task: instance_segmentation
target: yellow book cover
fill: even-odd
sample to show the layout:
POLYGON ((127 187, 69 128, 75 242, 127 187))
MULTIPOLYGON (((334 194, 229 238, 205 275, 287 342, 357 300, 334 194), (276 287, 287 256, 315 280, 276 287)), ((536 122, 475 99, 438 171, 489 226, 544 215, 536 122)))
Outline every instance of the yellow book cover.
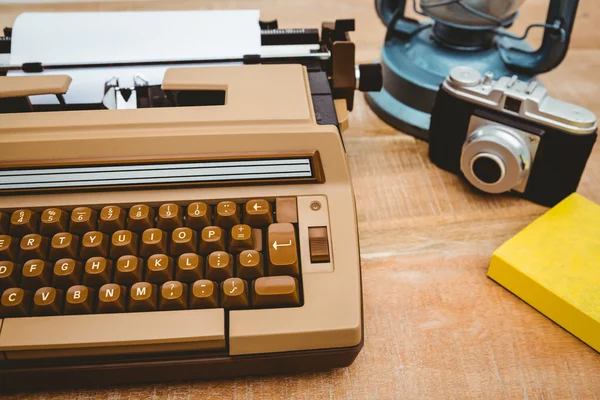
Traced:
POLYGON ((577 194, 572 194, 502 245, 493 254, 487 275, 600 353, 600 206, 577 194))

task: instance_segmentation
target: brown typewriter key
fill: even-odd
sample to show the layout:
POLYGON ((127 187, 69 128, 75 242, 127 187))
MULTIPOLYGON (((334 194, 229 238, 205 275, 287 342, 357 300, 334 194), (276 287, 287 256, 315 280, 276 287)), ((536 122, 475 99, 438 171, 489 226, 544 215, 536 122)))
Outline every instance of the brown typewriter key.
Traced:
POLYGON ((156 285, 146 282, 138 282, 133 285, 130 290, 129 312, 152 311, 157 309, 157 292, 156 285))
POLYGON ((143 263, 142 259, 135 256, 129 255, 120 257, 117 261, 114 276, 114 282, 120 284, 125 285, 129 285, 143 280, 143 263))
POLYGON ((69 288, 66 293, 64 305, 64 310, 65 314, 88 314, 93 312, 95 292, 94 290, 83 285, 76 285, 69 288))
POLYGON ((127 229, 138 232, 142 232, 147 229, 154 227, 154 209, 146 205, 136 205, 130 208, 128 216, 127 229))
POLYGON ((99 290, 98 295, 97 312, 101 313, 126 312, 126 299, 127 289, 123 286, 113 283, 103 285, 99 290))
POLYGON ((279 197, 281 198, 276 198, 275 205, 276 220, 280 223, 298 223, 297 205, 297 201, 296 197, 279 197))
POLYGON ((40 222, 40 234, 47 236, 51 236, 57 233, 66 231, 68 227, 68 223, 69 217, 68 213, 58 208, 50 208, 43 211, 41 215, 40 222))
POLYGON ((264 267, 262 254, 254 250, 245 250, 238 255, 237 272, 237 276, 243 279, 248 280, 252 280, 264 276, 264 267))
POLYGON ((142 235, 140 247, 140 255, 143 257, 149 257, 150 255, 167 253, 167 236, 168 234, 160 229, 155 228, 151 228, 144 231, 142 235))
POLYGON ((121 207, 113 205, 109 205, 102 208, 99 219, 98 230, 107 234, 111 234, 119 230, 125 229, 126 213, 121 207))
POLYGON ((19 257, 21 261, 25 261, 30 259, 39 258, 45 259, 47 257, 48 243, 48 239, 38 234, 28 234, 23 237, 20 244, 20 253, 19 257))
POLYGON ((10 235, 15 236, 21 237, 27 234, 36 232, 38 225, 38 214, 29 210, 25 209, 21 209, 13 212, 10 220, 9 231, 10 235))
POLYGON ((20 317, 29 315, 31 303, 31 298, 32 296, 30 291, 19 288, 10 288, 4 291, 0 299, 0 318, 9 317, 20 317))
POLYGON ((183 228, 178 228, 173 231, 171 236, 170 251, 171 255, 180 255, 186 253, 195 253, 197 250, 197 235, 195 231, 187 227, 181 227, 183 228))
POLYGON ((99 287, 107 283, 111 282, 113 265, 112 261, 103 257, 92 257, 86 261, 84 269, 83 280, 84 285, 92 287, 99 287))
POLYGON ((240 223, 241 217, 240 219, 241 212, 239 206, 235 202, 231 201, 223 201, 218 203, 216 207, 215 221, 215 225, 219 226, 223 228, 228 229, 235 225, 240 223))
POLYGON ((252 241, 253 245, 252 249, 261 252, 263 251, 263 237, 262 230, 257 228, 252 228, 252 241))
POLYGON ((83 270, 81 263, 73 259, 65 258, 57 261, 54 265, 52 281, 52 285, 59 288, 66 289, 70 287, 81 283, 82 270, 83 270))
POLYGON ((268 229, 268 275, 282 275, 299 276, 298 251, 296 243, 296 238, 294 226, 290 223, 276 223, 270 225, 268 229))
POLYGON ((10 218, 8 214, 3 212, 0 212, 0 234, 8 234, 9 230, 9 228, 10 218))
POLYGON ((190 204, 187 208, 186 219, 185 224, 189 227, 198 231, 210 225, 211 223, 211 213, 212 211, 210 206, 203 202, 195 202, 190 204))
POLYGON ((233 257, 228 253, 221 251, 211 253, 207 258, 206 278, 215 281, 220 282, 228 278, 233 277, 233 257))
POLYGON ((36 291, 33 297, 32 315, 37 316, 42 316, 57 315, 61 313, 63 300, 63 291, 55 289, 54 287, 42 287, 36 291))
POLYGON ((19 285, 21 274, 21 266, 10 261, 0 261, 0 292, 6 289, 11 287, 15 287, 19 285))
POLYGON ((248 286, 246 281, 239 278, 230 278, 221 283, 221 292, 220 296, 221 300, 221 307, 228 309, 237 309, 250 307, 249 306, 248 286))
POLYGON ((249 249, 253 249, 253 234, 252 229, 249 225, 243 224, 239 224, 232 227, 230 232, 229 249, 232 252, 238 252, 249 249))
POLYGON ((159 310, 179 310, 187 308, 187 285, 177 281, 166 281, 161 287, 159 295, 159 310))
POLYGON ((254 199, 246 202, 245 206, 244 223, 249 225, 253 227, 258 227, 258 228, 267 226, 273 222, 273 214, 271 204, 265 200, 261 199, 254 199))
POLYGON ((79 242, 79 237, 68 232, 61 232, 53 235, 50 245, 49 258, 52 260, 63 258, 76 258, 78 254, 79 242))
POLYGON ((296 278, 289 276, 274 276, 270 277, 262 277, 255 280, 252 285, 252 303, 254 307, 268 307, 297 306, 300 304, 300 300, 298 288, 298 284, 296 278))
POLYGON ((28 260, 22 267, 21 287, 30 290, 35 290, 44 286, 51 286, 52 271, 52 267, 50 263, 40 259, 28 260))
POLYGON ((12 261, 16 260, 19 249, 19 239, 15 238, 8 235, 0 235, 0 260, 12 261))
POLYGON ((190 283, 203 278, 203 257, 196 254, 190 253, 186 253, 178 256, 177 266, 175 274, 175 279, 182 282, 190 283))
POLYGON ((172 258, 167 256, 163 254, 155 254, 148 258, 147 264, 146 277, 146 281, 153 283, 160 284, 173 279, 173 262, 172 258))
POLYGON ((198 280, 193 283, 190 295, 190 307, 195 309, 200 308, 215 308, 219 306, 219 302, 218 295, 219 292, 218 287, 215 283, 209 280, 198 280))
POLYGON ((97 226, 97 211, 92 209, 88 207, 78 207, 73 210, 71 214, 70 227, 70 232, 81 235, 85 234, 86 232, 96 230, 97 226))
POLYGON ((210 226, 204 228, 201 233, 200 244, 200 254, 206 255, 212 252, 217 251, 225 251, 225 231, 219 227, 215 226, 210 226))
POLYGON ((126 255, 137 255, 138 251, 138 238, 136 233, 128 230, 121 230, 113 233, 111 241, 110 253, 110 257, 114 259, 126 255))
POLYGON ((183 212, 182 208, 178 205, 173 203, 167 203, 169 204, 164 204, 159 207, 158 212, 157 227, 161 229, 166 231, 170 231, 183 226, 183 212))
POLYGON ((92 257, 107 257, 108 253, 109 243, 109 239, 108 235, 99 231, 93 231, 85 233, 81 240, 80 258, 85 259, 92 257))

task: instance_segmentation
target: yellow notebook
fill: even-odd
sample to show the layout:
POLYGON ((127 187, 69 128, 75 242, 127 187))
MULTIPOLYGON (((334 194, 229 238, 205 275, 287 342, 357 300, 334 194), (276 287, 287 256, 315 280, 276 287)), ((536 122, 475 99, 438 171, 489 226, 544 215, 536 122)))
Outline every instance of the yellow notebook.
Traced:
POLYGON ((487 275, 513 293, 596 350, 600 352, 600 206, 577 194, 572 194, 505 243, 494 252, 487 275))

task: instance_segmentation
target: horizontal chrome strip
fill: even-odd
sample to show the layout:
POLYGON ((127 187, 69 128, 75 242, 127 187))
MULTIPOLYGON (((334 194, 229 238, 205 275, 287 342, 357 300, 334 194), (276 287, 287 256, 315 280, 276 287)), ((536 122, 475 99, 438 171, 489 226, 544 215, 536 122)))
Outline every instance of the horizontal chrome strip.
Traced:
POLYGON ((321 48, 319 44, 300 44, 296 45, 275 45, 261 46, 261 57, 268 57, 270 56, 281 57, 285 56, 289 54, 309 54, 313 51, 317 51, 321 48))
POLYGON ((201 166, 194 168, 163 169, 157 166, 155 169, 139 170, 111 171, 110 172, 98 171, 74 171, 69 173, 63 172, 51 174, 47 172, 38 175, 34 174, 8 176, 0 178, 0 187, 5 184, 41 183, 52 182, 67 182, 80 181, 84 182, 101 181, 108 181, 122 179, 167 178, 175 176, 180 177, 198 177, 202 178, 223 175, 227 175, 232 176, 236 175, 278 173, 296 172, 307 173, 311 176, 310 165, 272 165, 258 166, 254 165, 230 167, 224 166, 205 167, 201 166))
POLYGON ((298 164, 310 164, 308 158, 300 158, 298 159, 274 159, 243 161, 191 162, 186 162, 158 164, 136 164, 112 166, 97 166, 91 167, 85 166, 79 167, 32 169, 19 169, 0 171, 1 176, 28 175, 53 174, 79 172, 77 173, 120 171, 134 171, 163 169, 177 169, 196 168, 200 165, 203 167, 225 167, 238 166, 261 165, 298 164))
POLYGON ((188 184, 242 181, 251 181, 281 179, 298 179, 315 178, 310 158, 298 158, 261 159, 244 161, 210 161, 145 164, 123 164, 125 165, 67 167, 0 170, 0 191, 56 189, 64 188, 73 189, 78 188, 173 184, 188 184))

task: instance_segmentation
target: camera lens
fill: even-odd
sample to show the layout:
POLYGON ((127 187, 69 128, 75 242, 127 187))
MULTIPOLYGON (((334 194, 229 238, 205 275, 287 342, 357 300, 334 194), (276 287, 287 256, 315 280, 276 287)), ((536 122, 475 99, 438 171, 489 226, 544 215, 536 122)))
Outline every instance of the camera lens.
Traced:
POLYGON ((505 172, 505 168, 503 163, 498 157, 488 154, 479 154, 473 158, 472 167, 473 174, 481 181, 487 184, 494 184, 501 180, 505 172))
POLYGON ((531 160, 529 149, 521 136, 511 128, 501 125, 488 124, 480 127, 469 135, 463 146, 460 162, 461 170, 468 181, 477 188, 488 193, 503 193, 519 186, 527 175, 531 160))

